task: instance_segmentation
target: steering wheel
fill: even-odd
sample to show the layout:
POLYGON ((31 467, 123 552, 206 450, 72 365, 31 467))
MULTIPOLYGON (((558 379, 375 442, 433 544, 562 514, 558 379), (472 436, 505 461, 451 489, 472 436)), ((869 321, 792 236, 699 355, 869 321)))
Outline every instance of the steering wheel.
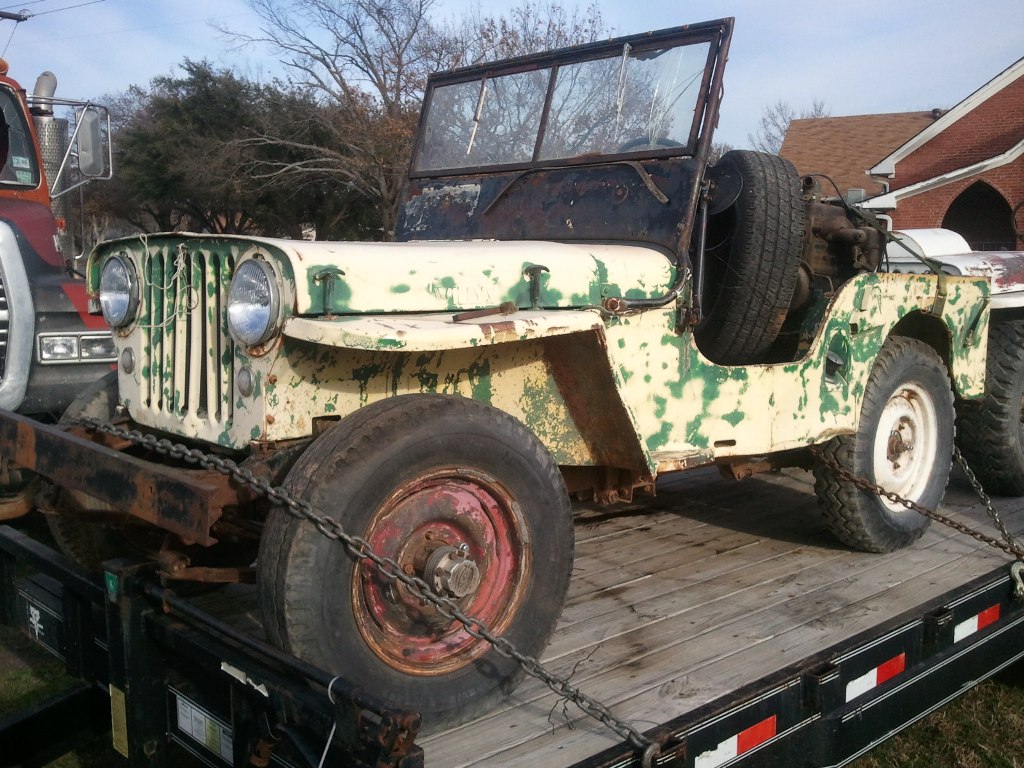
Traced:
POLYGON ((642 136, 630 140, 622 144, 617 148, 616 152, 621 153, 636 150, 640 148, 647 149, 655 149, 659 147, 674 148, 685 146, 677 141, 663 137, 652 140, 648 137, 642 136))

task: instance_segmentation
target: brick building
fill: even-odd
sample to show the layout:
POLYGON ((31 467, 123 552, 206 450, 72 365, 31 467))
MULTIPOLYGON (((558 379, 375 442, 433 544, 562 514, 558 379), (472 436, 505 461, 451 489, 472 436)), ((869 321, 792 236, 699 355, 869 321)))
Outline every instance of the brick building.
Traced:
POLYGON ((976 250, 1024 249, 1024 134, 1024 57, 948 111, 794 120, 779 154, 792 160, 802 174, 818 170, 835 177, 841 194, 852 200, 864 199, 861 205, 891 218, 893 228, 945 227, 959 232, 976 250))

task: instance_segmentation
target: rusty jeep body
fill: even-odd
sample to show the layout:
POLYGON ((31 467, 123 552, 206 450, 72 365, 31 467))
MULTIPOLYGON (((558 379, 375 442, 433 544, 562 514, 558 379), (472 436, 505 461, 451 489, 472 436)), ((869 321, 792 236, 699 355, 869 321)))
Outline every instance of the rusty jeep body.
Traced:
POLYGON ((977 406, 985 391, 990 282, 984 275, 890 274, 883 269, 884 237, 866 215, 831 201, 778 157, 740 151, 708 163, 733 22, 726 19, 439 74, 429 81, 395 243, 324 243, 172 233, 113 240, 94 250, 88 268, 90 297, 114 329, 118 372, 83 394, 58 431, 12 417, 0 419, 1 442, 16 461, 56 480, 41 503, 64 550, 89 566, 127 548, 157 557, 169 578, 241 578, 254 555, 267 633, 281 647, 423 713, 428 726, 462 721, 507 694, 522 670, 376 563, 354 556, 286 504, 267 502, 236 475, 198 468, 180 451, 162 460, 146 451, 162 438, 239 465, 332 521, 531 656, 541 652, 560 612, 572 567, 571 496, 613 503, 654 491, 660 474, 716 463, 738 477, 787 465, 813 467, 824 514, 841 539, 864 549, 887 550, 912 543, 927 522, 917 514, 861 491, 807 453, 815 444, 833 461, 926 505, 938 504, 945 486, 953 437, 954 402, 977 406), (112 422, 124 429, 97 433, 95 422, 112 422))

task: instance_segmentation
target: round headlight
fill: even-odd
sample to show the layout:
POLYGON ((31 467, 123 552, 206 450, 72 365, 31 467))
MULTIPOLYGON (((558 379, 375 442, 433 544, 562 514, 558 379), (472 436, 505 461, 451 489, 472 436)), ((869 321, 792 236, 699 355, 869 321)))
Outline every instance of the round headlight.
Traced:
POLYGON ((276 331, 279 318, 279 293, 273 269, 265 262, 254 258, 244 262, 237 268, 230 284, 227 309, 229 330, 237 341, 247 347, 258 345, 268 340, 276 331))
POLYGON ((99 297, 102 314, 107 323, 113 328, 123 327, 134 320, 139 301, 138 282, 132 265, 123 256, 115 255, 108 259, 102 268, 99 289, 99 297))

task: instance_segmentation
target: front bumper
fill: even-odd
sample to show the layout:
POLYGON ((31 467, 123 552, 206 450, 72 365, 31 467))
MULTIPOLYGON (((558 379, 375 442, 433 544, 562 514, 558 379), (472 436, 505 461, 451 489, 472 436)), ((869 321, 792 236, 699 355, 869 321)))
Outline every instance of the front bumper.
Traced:
POLYGON ((144 460, 117 449, 125 447, 98 435, 90 440, 84 431, 71 431, 47 425, 8 411, 0 410, 0 455, 52 481, 67 490, 81 492, 108 504, 118 510, 156 525, 177 535, 185 542, 208 546, 217 542, 210 531, 227 506, 239 503, 239 493, 229 477, 214 470, 173 467, 144 460))

